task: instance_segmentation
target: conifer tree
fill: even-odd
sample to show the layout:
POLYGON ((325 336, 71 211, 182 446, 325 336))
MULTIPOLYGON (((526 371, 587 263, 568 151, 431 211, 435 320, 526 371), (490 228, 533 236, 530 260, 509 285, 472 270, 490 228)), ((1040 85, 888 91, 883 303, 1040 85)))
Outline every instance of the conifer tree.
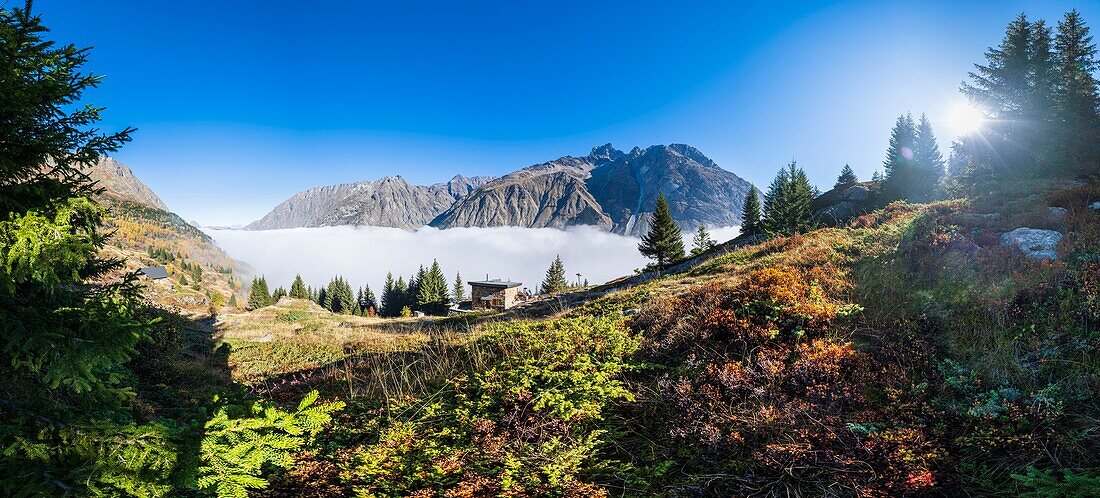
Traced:
POLYGON ((931 124, 926 115, 922 113, 916 129, 916 140, 913 153, 914 157, 913 163, 914 169, 911 175, 911 182, 904 188, 905 198, 917 202, 927 202, 937 198, 940 190, 940 183, 945 172, 944 161, 935 137, 931 124))
POLYGON ((268 289, 268 285, 264 277, 260 276, 253 279, 249 295, 248 304, 248 308, 253 310, 272 305, 272 298, 268 289))
POLYGON ((693 239, 693 247, 690 254, 693 256, 703 253, 717 245, 716 241, 712 239, 704 224, 700 224, 696 233, 693 239))
POLYGON ((316 297, 314 301, 323 308, 328 309, 328 305, 332 302, 328 299, 327 292, 327 288, 324 286, 320 286, 316 292, 316 297))
POLYGON ((1056 149, 1065 156, 1069 173, 1095 173, 1096 164, 1100 159, 1100 97, 1095 73, 1100 67, 1097 57, 1097 50, 1089 29, 1077 10, 1072 10, 1059 22, 1057 34, 1054 41, 1054 61, 1055 67, 1054 102, 1059 117, 1061 130, 1057 137, 1056 149))
POLYGON ((230 308, 234 308, 234 309, 238 307, 237 299, 235 294, 231 294, 227 304, 230 308))
POLYGON ((305 285, 299 273, 295 278, 289 292, 289 297, 297 299, 307 299, 309 296, 305 285))
POLYGON ((740 233, 744 235, 754 235, 762 233, 762 217, 760 201, 755 186, 751 186, 745 201, 742 210, 740 233))
POLYGON ((387 272, 386 278, 382 289, 380 314, 384 316, 391 317, 396 316, 400 308, 400 298, 396 295, 395 283, 392 272, 387 272))
POLYGON ((409 287, 404 278, 404 277, 399 276, 394 286, 395 304, 395 312, 393 316, 400 316, 405 308, 411 308, 410 304, 415 304, 415 299, 410 298, 409 287))
POLYGON ((433 260, 432 266, 418 277, 417 299, 416 303, 420 311, 433 315, 441 315, 446 314, 450 301, 450 297, 446 279, 437 260, 433 260))
POLYGON ((272 302, 277 303, 283 297, 287 296, 287 291, 281 286, 277 288, 272 292, 272 302))
POLYGON ((560 293, 566 290, 568 286, 565 276, 565 272, 563 263, 560 258, 560 256, 556 256, 547 271, 540 288, 540 293, 552 295, 560 293))
POLYGON ((878 170, 877 170, 872 173, 871 181, 874 182, 878 183, 884 181, 882 173, 878 170))
POLYGON ((834 186, 835 189, 846 187, 849 187, 859 182, 858 178, 849 164, 845 164, 840 173, 834 186))
POLYGON ((915 149, 917 137, 916 127, 911 114, 900 115, 892 131, 884 164, 885 173, 884 188, 887 200, 905 199, 915 175, 915 149))
POLYGON ((456 276, 453 285, 452 290, 452 294, 454 302, 458 303, 465 300, 465 294, 464 283, 460 273, 456 273, 456 276))
POLYGON ((658 270, 665 270, 671 263, 684 257, 684 250, 681 230, 672 217, 669 206, 663 194, 659 194, 656 203, 654 212, 650 218, 649 231, 642 238, 639 249, 642 255, 655 260, 658 270))
POLYGON ((811 204, 816 194, 816 190, 810 183, 803 169, 797 167, 797 163, 793 161, 786 167, 781 169, 765 194, 763 228, 767 233, 775 235, 790 235, 807 231, 811 227, 812 219, 811 204))

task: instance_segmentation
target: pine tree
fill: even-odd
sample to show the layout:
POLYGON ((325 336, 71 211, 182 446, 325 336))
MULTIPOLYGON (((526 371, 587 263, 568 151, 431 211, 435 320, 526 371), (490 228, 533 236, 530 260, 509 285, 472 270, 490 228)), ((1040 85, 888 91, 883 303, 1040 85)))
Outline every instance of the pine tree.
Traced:
POLYGON ((1100 67, 1097 57, 1097 50, 1089 29, 1077 10, 1072 10, 1059 22, 1057 34, 1054 41, 1054 59, 1055 69, 1054 102, 1059 118, 1060 131, 1057 147, 1065 156, 1067 163, 1065 167, 1072 173, 1096 173, 1095 169, 1100 157, 1100 96, 1094 74, 1100 67))
POLYGON ((913 164, 915 168, 912 173, 912 182, 906 186, 906 198, 918 202, 927 202, 939 198, 940 184, 945 172, 944 160, 938 146, 931 124, 926 115, 922 113, 916 131, 916 140, 914 148, 914 159, 913 164))
POLYGON ((358 300, 359 308, 363 313, 364 316, 370 316, 373 314, 378 312, 378 301, 374 296, 374 291, 370 290, 370 285, 364 285, 362 289, 359 289, 359 298, 358 300))
POLYGON ((556 256, 546 273, 545 277, 541 285, 540 290, 541 294, 547 294, 552 295, 560 293, 566 290, 568 286, 565 276, 564 266, 560 256, 556 256))
POLYGON ((762 233, 763 229, 762 224, 761 204, 755 186, 751 186, 745 200, 742 211, 740 232, 744 235, 754 235, 762 233))
POLYGON ((352 313, 355 307, 356 301, 351 287, 343 277, 337 276, 331 280, 325 292, 325 297, 322 306, 332 312, 342 314, 348 314, 352 313))
POLYGON ((849 164, 845 164, 840 173, 834 186, 834 189, 853 186, 860 181, 849 164))
POLYGON ((717 245, 716 241, 712 239, 704 224, 700 224, 696 233, 693 239, 693 247, 690 254, 693 256, 703 253, 717 245))
POLYGON ((278 303, 281 298, 287 296, 287 291, 281 286, 277 288, 272 292, 272 299, 273 303, 278 303))
POLYGON ((299 273, 295 278, 289 292, 289 297, 297 299, 307 299, 309 295, 305 285, 299 273))
POLYGON ((897 121, 891 132, 886 158, 884 162, 885 175, 884 188, 887 200, 906 199, 910 185, 914 180, 915 160, 915 148, 917 137, 916 127, 910 113, 898 117, 897 121))
POLYGON ((260 276, 253 279, 249 295, 248 304, 248 308, 253 310, 272 305, 272 298, 268 289, 268 285, 264 277, 260 276))
POLYGON ((665 270, 672 262, 684 258, 684 250, 681 230, 672 217, 669 206, 663 194, 659 194, 656 203, 654 212, 650 218, 649 232, 643 236, 639 249, 642 255, 648 258, 656 260, 656 265, 659 270, 665 270))
POLYGON ((433 260, 431 267, 418 277, 417 304, 419 310, 425 313, 433 315, 441 315, 446 314, 450 303, 450 298, 445 277, 437 261, 433 260))
POLYGON ((872 175, 871 180, 873 182, 879 183, 884 181, 884 179, 882 174, 879 170, 875 170, 872 175))
POLYGON ((464 283, 460 274, 461 273, 457 273, 453 285, 452 290, 452 294, 453 298, 456 303, 462 302, 465 298, 465 294, 464 283))
POLYGON ((235 294, 231 294, 227 304, 228 307, 236 309, 238 306, 237 300, 235 294))
POLYGON ((963 84, 962 92, 988 117, 980 136, 967 136, 960 140, 961 149, 971 166, 967 176, 1007 173, 1032 175, 1039 172, 1037 167, 1049 153, 1053 139, 1051 126, 1054 119, 1056 70, 1051 50, 1050 31, 1042 21, 1032 23, 1022 14, 1008 25, 1005 37, 999 46, 986 50, 986 65, 975 64, 976 71, 969 73, 971 82, 963 84))
POLYGON ((380 314, 389 317, 397 316, 397 314, 400 309, 400 299, 396 293, 395 282, 392 273, 388 272, 385 279, 382 292, 380 314))
POLYGON ((816 194, 816 190, 810 183, 803 169, 797 167, 797 163, 793 161, 786 167, 781 169, 769 187, 769 191, 765 194, 763 228, 767 233, 775 235, 790 235, 807 231, 812 226, 812 213, 810 209, 811 204, 816 194))
POLYGON ((83 100, 84 93, 97 87, 103 79, 86 71, 89 50, 47 41, 41 19, 22 9, 8 10, 9 2, 0 7, 0 201, 0 347, 0 494, 19 496, 107 496, 129 494, 167 494, 161 479, 176 459, 164 437, 167 431, 133 418, 131 372, 123 366, 137 355, 137 344, 148 341, 154 323, 147 322, 135 274, 108 278, 108 273, 123 270, 122 260, 104 259, 100 251, 110 234, 102 230, 106 210, 90 198, 97 188, 82 170, 128 141, 131 128, 115 134, 100 133, 100 108, 83 100))
POLYGON ((323 308, 328 309, 328 305, 332 304, 327 295, 327 287, 322 286, 317 289, 315 299, 314 301, 323 308))
POLYGON ((393 316, 400 316, 405 308, 411 308, 410 304, 414 304, 415 300, 411 298, 408 285, 403 277, 399 276, 394 286, 395 304, 395 312, 393 316))

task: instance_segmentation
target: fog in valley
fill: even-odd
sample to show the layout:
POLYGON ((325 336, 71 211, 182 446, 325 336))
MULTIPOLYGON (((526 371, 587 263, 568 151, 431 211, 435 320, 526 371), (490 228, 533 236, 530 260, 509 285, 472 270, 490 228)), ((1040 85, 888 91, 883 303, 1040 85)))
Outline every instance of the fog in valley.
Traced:
MULTIPOLYGON (((631 273, 649 262, 637 250, 638 238, 618 235, 590 227, 573 227, 566 230, 509 227, 436 229, 427 227, 412 231, 393 228, 338 226, 261 231, 210 229, 206 230, 230 256, 249 265, 256 275, 264 275, 272 289, 279 286, 289 287, 295 275, 300 273, 309 286, 325 285, 335 275, 343 275, 355 288, 367 283, 378 294, 388 271, 408 277, 416 272, 420 264, 430 265, 433 259, 438 260, 449 280, 453 281, 455 272, 461 272, 464 281, 498 278, 518 281, 532 291, 536 290, 555 255, 561 255, 569 280, 575 282, 577 273, 594 285, 631 273)), ((733 238, 737 233, 738 227, 711 228, 711 237, 720 242, 733 238)), ((684 233, 685 249, 690 250, 692 233, 684 233)))

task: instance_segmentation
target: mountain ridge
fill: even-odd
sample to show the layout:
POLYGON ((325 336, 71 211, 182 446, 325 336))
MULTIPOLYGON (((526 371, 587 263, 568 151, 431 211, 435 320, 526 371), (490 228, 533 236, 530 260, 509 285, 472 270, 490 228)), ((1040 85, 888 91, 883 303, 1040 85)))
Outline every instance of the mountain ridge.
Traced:
POLYGON ((587 156, 563 156, 550 161, 527 166, 497 178, 456 176, 448 182, 424 186, 409 185, 400 175, 346 184, 315 187, 295 194, 260 219, 245 226, 250 230, 342 225, 370 225, 411 229, 426 225, 438 228, 512 226, 536 228, 564 228, 576 225, 591 225, 620 234, 638 235, 647 228, 647 218, 660 192, 668 198, 674 219, 687 231, 699 225, 731 226, 739 223, 742 205, 752 184, 724 169, 697 149, 685 144, 656 145, 624 152, 609 143, 592 148, 587 156), (385 189, 380 182, 392 182, 385 189))

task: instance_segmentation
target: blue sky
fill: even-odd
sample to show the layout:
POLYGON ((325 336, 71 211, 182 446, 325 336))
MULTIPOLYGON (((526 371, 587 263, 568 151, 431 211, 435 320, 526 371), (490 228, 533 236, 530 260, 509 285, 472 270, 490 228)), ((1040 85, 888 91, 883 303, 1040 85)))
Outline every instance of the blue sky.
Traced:
POLYGON ((723 166, 763 188, 784 163, 795 158, 824 189, 847 162, 864 178, 880 167, 891 125, 902 112, 928 113, 945 148, 953 135, 946 113, 961 100, 957 87, 987 47, 1000 41, 1005 25, 1021 11, 1053 22, 1074 6, 1100 30, 1100 2, 744 2, 432 2, 236 1, 37 0, 34 5, 58 40, 93 46, 90 69, 108 77, 88 100, 107 107, 105 128, 138 127, 134 141, 117 154, 180 215, 207 224, 247 224, 293 193, 314 186, 398 174, 415 183, 443 182, 454 174, 497 175, 564 155, 583 155, 594 145, 611 142, 620 148, 670 143, 690 143, 723 166))

